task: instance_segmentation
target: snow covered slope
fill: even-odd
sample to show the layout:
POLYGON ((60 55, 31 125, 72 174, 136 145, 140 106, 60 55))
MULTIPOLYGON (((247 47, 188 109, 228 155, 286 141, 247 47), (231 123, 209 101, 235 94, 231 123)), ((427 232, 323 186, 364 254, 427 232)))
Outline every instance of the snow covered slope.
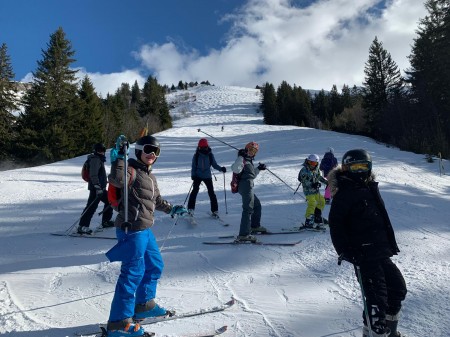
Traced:
MULTIPOLYGON (((183 312, 198 308, 215 306, 234 297, 238 304, 226 312, 146 326, 147 331, 156 331, 158 336, 185 336, 196 331, 228 325, 230 330, 223 336, 276 337, 361 336, 362 305, 359 290, 349 263, 339 266, 328 233, 308 233, 262 237, 264 241, 284 242, 302 240, 299 245, 292 247, 257 246, 207 246, 202 241, 218 240, 217 236, 237 234, 241 210, 240 197, 229 192, 230 166, 236 157, 236 150, 252 140, 261 144, 256 160, 264 162, 272 172, 264 171, 255 181, 255 190, 263 205, 263 225, 274 231, 297 225, 302 221, 306 205, 301 192, 293 194, 298 185, 297 175, 304 158, 312 152, 322 156, 328 146, 333 146, 338 159, 349 149, 363 147, 372 154, 381 191, 395 229, 401 253, 393 259, 404 274, 409 290, 400 323, 401 330, 412 336, 448 336, 450 323, 450 226, 450 176, 439 176, 438 163, 427 163, 423 156, 384 146, 364 137, 290 126, 268 126, 263 124, 261 114, 257 112, 260 99, 259 91, 245 88, 208 86, 171 94, 167 98, 173 105, 174 127, 156 135, 162 145, 162 153, 154 168, 163 197, 175 204, 184 204, 191 185, 190 165, 198 140, 207 137, 219 164, 228 167, 227 174, 215 171, 215 187, 221 214, 231 226, 225 227, 208 217, 209 201, 205 187, 201 188, 197 201, 198 224, 194 226, 182 219, 177 221, 159 212, 153 229, 163 250, 165 270, 159 286, 157 300, 161 305, 183 312), (205 132, 221 141, 206 136, 205 132)), ((106 322, 120 265, 108 262, 104 254, 116 241, 52 236, 48 233, 67 230, 76 222, 87 200, 88 190, 79 175, 85 156, 44 166, 0 172, 0 334, 19 337, 56 336, 72 336, 75 331, 95 328, 96 324, 106 322)), ((98 225, 101 217, 95 216, 91 227, 98 225)), ((114 237, 114 229, 102 233, 114 237)))

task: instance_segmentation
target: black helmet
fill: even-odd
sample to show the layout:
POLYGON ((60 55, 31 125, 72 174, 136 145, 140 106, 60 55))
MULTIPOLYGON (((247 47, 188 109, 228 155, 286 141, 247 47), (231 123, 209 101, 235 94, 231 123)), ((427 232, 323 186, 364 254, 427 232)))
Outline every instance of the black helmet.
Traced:
POLYGON ((367 181, 371 174, 372 164, 372 159, 370 155, 366 150, 362 149, 355 149, 346 152, 342 159, 342 165, 343 171, 347 172, 350 178, 361 181, 367 181))
POLYGON ((155 156, 159 158, 160 152, 160 144, 156 138, 152 136, 146 136, 142 137, 136 142, 135 147, 135 154, 137 159, 140 159, 143 149, 145 153, 149 153, 154 152, 155 156))
POLYGON ((102 153, 106 152, 106 147, 101 143, 95 143, 93 147, 93 151, 97 153, 104 152, 102 153))

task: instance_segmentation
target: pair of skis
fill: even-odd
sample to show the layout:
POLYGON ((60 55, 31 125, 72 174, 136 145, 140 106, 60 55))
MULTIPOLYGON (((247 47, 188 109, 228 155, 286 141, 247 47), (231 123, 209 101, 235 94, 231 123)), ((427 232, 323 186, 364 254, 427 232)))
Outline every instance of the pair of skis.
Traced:
MULTIPOLYGON (((214 307, 205 309, 201 309, 194 311, 178 314, 172 311, 168 311, 167 315, 158 317, 149 318, 139 321, 139 324, 142 326, 147 325, 173 320, 197 316, 206 314, 213 313, 221 312, 230 308, 237 302, 232 298, 231 300, 221 305, 214 307)), ((218 329, 193 334, 188 336, 195 337, 204 337, 215 336, 219 335, 223 333, 227 330, 227 326, 223 326, 218 329)), ((97 331, 85 332, 78 332, 74 334, 77 336, 90 336, 103 337, 107 336, 105 326, 101 325, 97 331)), ((146 332, 147 335, 143 336, 157 336, 154 332, 146 332)))
MULTIPOLYGON (((254 242, 248 241, 237 241, 235 236, 231 235, 227 236, 220 236, 219 239, 235 239, 232 241, 217 241, 203 242, 204 244, 213 245, 221 245, 230 244, 239 245, 246 244, 263 245, 286 246, 294 246, 300 243, 301 241, 279 243, 273 242, 266 242, 258 241, 254 242)), ((301 233, 306 231, 321 232, 326 232, 326 228, 322 227, 318 228, 311 228, 303 226, 288 228, 283 228, 278 232, 269 232, 271 231, 263 232, 258 232, 251 235, 256 235, 260 236, 269 235, 292 234, 301 233)))
MULTIPOLYGON (((223 225, 225 227, 230 226, 230 224, 225 221, 217 215, 214 215, 210 212, 206 213, 213 219, 217 221, 223 225)), ((188 221, 189 221, 191 225, 196 226, 198 225, 195 216, 189 214, 184 217, 188 221)))

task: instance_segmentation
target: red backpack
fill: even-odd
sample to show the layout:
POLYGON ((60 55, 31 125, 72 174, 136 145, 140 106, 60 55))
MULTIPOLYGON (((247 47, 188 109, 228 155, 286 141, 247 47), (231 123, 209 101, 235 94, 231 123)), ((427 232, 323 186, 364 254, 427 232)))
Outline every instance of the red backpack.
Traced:
POLYGON ((89 157, 84 163, 82 167, 81 174, 82 179, 86 182, 89 182, 90 178, 89 171, 89 157))
MULTIPOLYGON (((239 183, 241 176, 242 172, 238 174, 233 172, 232 179, 230 185, 231 187, 231 191, 233 194, 238 193, 238 189, 239 183)), ((243 162, 245 166, 245 158, 243 161, 243 162)))
MULTIPOLYGON (((109 203, 113 209, 114 210, 118 212, 119 212, 119 207, 121 203, 123 198, 122 195, 122 189, 117 187, 110 183, 109 182, 107 191, 108 199, 109 203)), ((134 168, 130 166, 131 170, 131 172, 128 184, 128 189, 130 189, 134 182, 136 178, 136 173, 134 168)))

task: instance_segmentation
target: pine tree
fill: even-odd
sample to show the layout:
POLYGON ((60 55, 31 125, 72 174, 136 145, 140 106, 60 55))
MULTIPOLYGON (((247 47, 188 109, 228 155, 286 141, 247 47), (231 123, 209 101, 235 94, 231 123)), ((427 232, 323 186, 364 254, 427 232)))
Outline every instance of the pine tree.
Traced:
POLYGON ((383 45, 376 36, 369 49, 369 58, 365 65, 365 79, 363 91, 364 102, 363 106, 367 113, 367 123, 369 133, 374 136, 382 134, 382 129, 381 124, 384 114, 387 110, 388 104, 397 98, 401 93, 403 85, 403 80, 397 65, 392 59, 390 54, 383 48, 383 45))
POLYGON ((139 115, 144 118, 149 126, 149 133, 160 131, 172 127, 172 121, 167 102, 165 98, 165 91, 163 87, 159 85, 156 79, 151 76, 149 76, 142 91, 142 98, 138 108, 139 115))
POLYGON ((6 44, 2 44, 0 48, 0 158, 3 159, 7 157, 7 153, 11 151, 11 146, 14 138, 13 129, 13 125, 15 118, 12 114, 13 111, 18 110, 17 100, 16 96, 17 90, 14 80, 15 75, 13 71, 8 53, 6 44))
POLYGON ((77 114, 75 123, 78 129, 78 136, 81 141, 77 145, 82 148, 84 153, 88 153, 92 151, 93 144, 101 142, 105 143, 105 138, 103 120, 103 108, 101 100, 96 93, 93 84, 87 75, 82 80, 78 94, 80 98, 80 107, 77 114))
POLYGON ((443 152, 448 158, 450 154, 450 45, 450 4, 448 0, 428 0, 425 4, 428 14, 419 23, 419 27, 412 48, 412 52, 409 57, 412 68, 407 71, 407 81, 411 84, 412 102, 416 107, 412 110, 418 112, 414 117, 416 138, 423 140, 425 146, 422 150, 431 153, 443 152))
POLYGON ((273 84, 267 82, 263 87, 261 91, 262 91, 262 97, 261 108, 263 115, 264 123, 270 125, 274 125, 278 124, 278 118, 276 102, 276 93, 273 84))
POLYGON ((18 153, 25 160, 37 162, 48 162, 66 159, 82 153, 85 150, 78 147, 79 139, 77 126, 73 122, 79 108, 79 100, 77 94, 76 70, 70 69, 70 65, 75 61, 71 43, 67 38, 61 26, 56 32, 51 35, 47 50, 42 52, 43 59, 38 62, 37 70, 33 73, 34 79, 31 88, 24 97, 25 112, 19 119, 18 128, 20 135, 19 140, 16 144, 18 153))

